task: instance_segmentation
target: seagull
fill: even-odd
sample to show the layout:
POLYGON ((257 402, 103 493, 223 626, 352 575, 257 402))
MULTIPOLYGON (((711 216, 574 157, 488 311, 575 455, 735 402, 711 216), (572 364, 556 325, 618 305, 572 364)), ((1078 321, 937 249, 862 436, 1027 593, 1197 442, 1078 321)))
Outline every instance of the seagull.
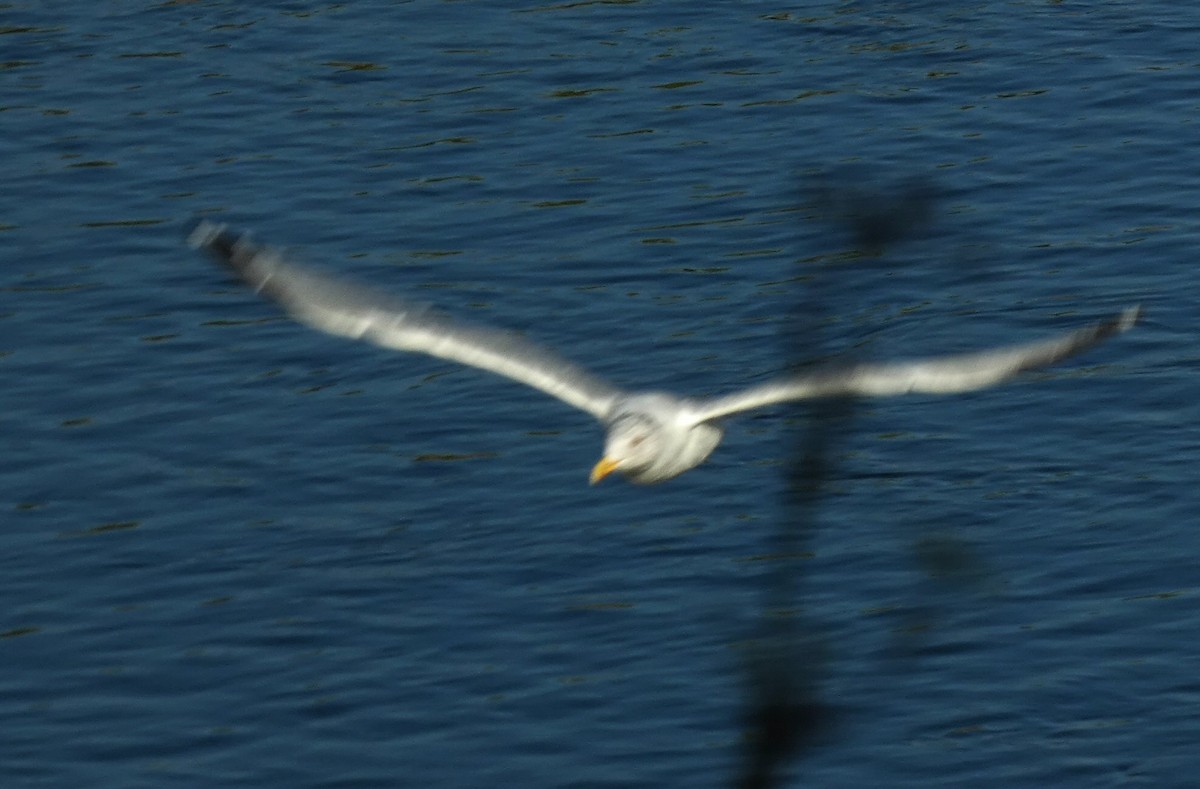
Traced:
POLYGON ((296 320, 328 334, 368 341, 393 350, 416 352, 486 370, 528 385, 594 416, 607 431, 602 456, 589 473, 593 485, 616 471, 634 484, 656 484, 671 479, 705 462, 723 437, 722 418, 778 403, 813 398, 961 393, 991 387, 1026 371, 1048 367, 1129 329, 1140 319, 1140 306, 1131 307, 1108 319, 1040 341, 964 354, 905 361, 834 365, 794 374, 717 397, 684 397, 665 392, 623 390, 574 363, 516 334, 452 319, 426 305, 386 295, 292 261, 282 251, 231 231, 224 225, 202 220, 188 236, 189 246, 208 253, 260 293, 280 304, 296 320))

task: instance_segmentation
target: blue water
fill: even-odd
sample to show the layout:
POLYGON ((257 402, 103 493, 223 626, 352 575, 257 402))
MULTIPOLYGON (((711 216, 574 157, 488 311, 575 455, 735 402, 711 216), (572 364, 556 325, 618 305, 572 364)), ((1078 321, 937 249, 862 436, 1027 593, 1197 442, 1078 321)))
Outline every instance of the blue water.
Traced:
POLYGON ((1195 247, 1200 239, 1199 11, 1177 3, 613 3, 363 2, 336 4, 9 2, 0 18, 0 436, 0 762, 5 786, 123 787, 220 786, 729 786, 747 761, 749 672, 768 632, 793 636, 774 668, 828 712, 776 775, 782 786, 1189 786, 1200 769, 1197 465, 1200 461, 1195 247), (599 427, 564 405, 480 373, 320 336, 289 321, 181 244, 184 225, 198 216, 233 223, 323 265, 541 339, 624 385, 710 394, 781 372, 791 361, 949 352, 1042 337, 1141 301, 1148 313, 1140 328, 1062 369, 969 397, 869 401, 830 427, 827 478, 816 513, 787 504, 786 471, 812 413, 778 409, 737 419, 711 462, 661 487, 585 483, 601 442, 599 427), (869 253, 815 194, 887 196, 914 182, 935 196, 921 233, 869 253))

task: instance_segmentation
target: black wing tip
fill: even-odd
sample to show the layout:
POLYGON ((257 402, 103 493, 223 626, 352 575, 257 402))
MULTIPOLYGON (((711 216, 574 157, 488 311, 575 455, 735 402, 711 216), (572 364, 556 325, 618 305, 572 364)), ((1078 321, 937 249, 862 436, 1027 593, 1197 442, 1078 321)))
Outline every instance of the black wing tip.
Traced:
POLYGON ((1143 314, 1143 307, 1139 304, 1124 309, 1117 315, 1092 326, 1089 333, 1087 329, 1081 331, 1091 334, 1093 341, 1101 341, 1124 333, 1133 328, 1139 321, 1143 314))
POLYGON ((212 222, 204 218, 191 224, 186 233, 186 242, 192 249, 203 250, 222 258, 231 258, 238 240, 237 236, 224 224, 212 222))
POLYGON ((193 249, 205 252, 240 276, 246 277, 248 264, 257 256, 266 250, 263 246, 254 242, 248 233, 237 233, 224 224, 203 219, 194 223, 187 232, 186 243, 193 249))

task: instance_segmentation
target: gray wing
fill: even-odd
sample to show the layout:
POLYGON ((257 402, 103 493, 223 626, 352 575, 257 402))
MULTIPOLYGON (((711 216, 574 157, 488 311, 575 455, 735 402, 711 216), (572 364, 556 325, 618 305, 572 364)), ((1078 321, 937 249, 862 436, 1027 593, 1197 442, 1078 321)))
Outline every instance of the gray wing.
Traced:
POLYGON ((419 352, 497 373, 543 391, 602 420, 621 391, 577 365, 510 332, 457 322, 426 306, 387 296, 287 261, 280 252, 231 233, 224 226, 202 221, 189 235, 188 244, 209 253, 261 293, 280 303, 294 319, 330 334, 365 340, 390 349, 419 352))
POLYGON ((1140 307, 1132 307, 1111 318, 1047 340, 973 353, 910 361, 858 364, 817 370, 770 382, 728 395, 700 401, 696 404, 696 421, 705 421, 771 404, 802 399, 841 396, 882 396, 912 393, 947 394, 982 389, 1002 382, 1024 371, 1046 367, 1079 353, 1108 338, 1132 328, 1140 316, 1140 307))

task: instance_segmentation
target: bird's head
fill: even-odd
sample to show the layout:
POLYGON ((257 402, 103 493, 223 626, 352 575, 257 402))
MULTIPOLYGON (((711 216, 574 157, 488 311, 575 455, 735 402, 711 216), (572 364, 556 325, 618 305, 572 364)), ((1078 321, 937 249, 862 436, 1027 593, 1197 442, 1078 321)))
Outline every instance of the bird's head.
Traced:
POLYGON ((663 454, 662 426, 646 414, 626 414, 616 419, 610 424, 602 457, 591 470, 590 481, 594 485, 615 471, 635 480, 642 474, 651 470, 663 454))
POLYGON ((713 422, 697 422, 691 402, 666 393, 652 392, 629 396, 618 401, 606 422, 607 434, 603 456, 591 471, 591 483, 595 484, 615 471, 637 484, 651 484, 666 481, 703 462, 717 445, 722 437, 722 428, 713 422))

